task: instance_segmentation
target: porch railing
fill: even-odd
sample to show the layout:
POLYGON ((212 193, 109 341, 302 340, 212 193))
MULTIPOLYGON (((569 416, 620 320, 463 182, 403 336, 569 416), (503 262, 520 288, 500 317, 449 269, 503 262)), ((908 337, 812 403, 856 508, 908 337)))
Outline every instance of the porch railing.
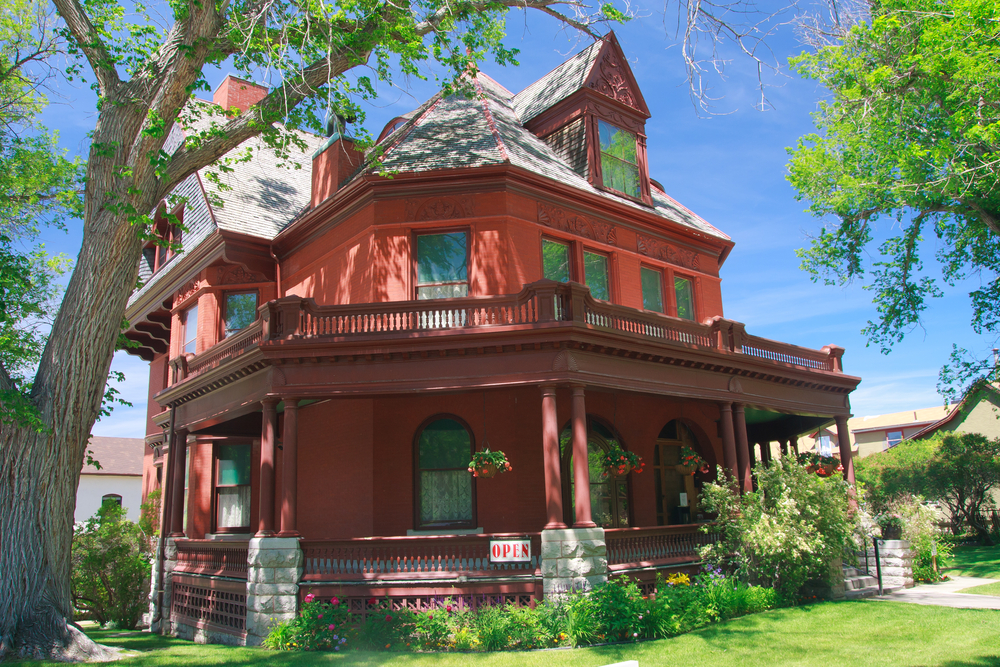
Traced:
POLYGON ((303 540, 304 572, 303 581, 359 581, 380 579, 419 579, 467 576, 471 577, 508 576, 513 574, 536 575, 540 566, 540 533, 526 534, 498 534, 451 536, 421 536, 360 538, 336 540, 303 540), (529 538, 531 543, 530 562, 490 563, 490 541, 504 538, 529 538))
POLYGON ((718 534, 712 531, 705 533, 701 532, 702 525, 694 525, 630 528, 606 529, 605 536, 609 569, 618 569, 646 567, 676 563, 695 561, 699 559, 697 550, 701 547, 718 541, 718 534))
POLYGON ((720 351, 813 370, 841 372, 842 348, 832 346, 814 350, 748 335, 743 324, 720 317, 701 323, 625 307, 595 300, 587 287, 576 283, 560 283, 544 280, 525 286, 518 294, 497 296, 320 306, 312 298, 288 297, 263 304, 258 310, 259 318, 249 327, 198 355, 186 355, 171 360, 171 384, 205 373, 262 342, 392 334, 401 335, 512 326, 542 327, 548 324, 567 323, 625 334, 640 340, 664 342, 694 348, 720 351))
POLYGON ((176 541, 177 550, 176 571, 241 579, 248 579, 248 541, 181 540, 176 541))

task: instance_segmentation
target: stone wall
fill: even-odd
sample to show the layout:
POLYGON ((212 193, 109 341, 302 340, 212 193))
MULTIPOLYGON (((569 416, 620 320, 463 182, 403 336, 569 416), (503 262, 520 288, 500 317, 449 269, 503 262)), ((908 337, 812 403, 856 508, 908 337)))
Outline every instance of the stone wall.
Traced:
MULTIPOLYGON (((890 588, 895 589, 914 587, 913 568, 913 560, 916 554, 911 548, 910 543, 904 540, 880 540, 879 547, 879 562, 881 569, 883 588, 890 588)), ((874 546, 870 546, 867 552, 871 576, 876 575, 874 546)), ((864 565, 865 559, 865 553, 863 552, 859 554, 859 562, 864 565)))
POLYGON ((162 600, 162 610, 158 606, 157 584, 160 576, 160 562, 158 557, 154 558, 151 575, 148 614, 149 630, 154 633, 169 634, 170 630, 170 614, 172 583, 172 574, 176 564, 177 554, 176 541, 172 538, 167 538, 164 545, 162 537, 157 544, 157 550, 153 553, 158 555, 160 546, 163 545, 165 556, 163 563, 162 586, 164 592, 162 600))
POLYGON ((546 598, 565 594, 570 592, 591 590, 595 586, 608 580, 608 569, 604 528, 594 528, 543 530, 541 536, 541 567, 543 579, 543 591, 546 598))
POLYGON ((295 617, 298 610, 298 585, 303 573, 303 556, 297 538, 266 537, 250 539, 248 553, 247 616, 246 623, 246 645, 259 645, 272 625, 295 617))

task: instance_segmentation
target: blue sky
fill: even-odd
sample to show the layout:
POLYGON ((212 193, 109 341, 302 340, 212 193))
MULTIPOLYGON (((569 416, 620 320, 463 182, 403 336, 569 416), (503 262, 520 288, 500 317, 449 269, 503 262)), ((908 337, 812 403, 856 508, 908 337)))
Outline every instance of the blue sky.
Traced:
MULTIPOLYGON (((711 77, 718 115, 699 114, 691 103, 679 50, 658 9, 615 29, 651 112, 647 126, 650 173, 676 199, 731 236, 737 244, 722 270, 725 316, 746 323, 751 334, 814 348, 833 343, 846 347, 845 371, 864 378, 851 400, 854 415, 875 415, 942 404, 935 388, 938 371, 955 343, 981 354, 993 345, 972 332, 967 294, 978 283, 971 281, 946 290, 946 297, 934 301, 925 313, 924 326, 913 331, 888 356, 867 345, 859 330, 876 315, 869 294, 856 285, 840 288, 814 284, 799 268, 795 250, 806 245, 823 223, 806 213, 785 179, 788 146, 813 129, 810 114, 825 91, 795 75, 769 78, 768 96, 773 108, 763 112, 753 108, 758 98, 756 68, 728 47, 723 47, 734 55, 724 78, 711 77)), ((521 48, 519 68, 484 64, 483 70, 516 93, 587 44, 548 19, 513 12, 508 22, 509 45, 521 48)), ((135 407, 120 408, 94 426, 95 435, 143 437, 147 390, 147 364, 119 352, 113 366, 127 375, 121 392, 135 407)), ((74 154, 86 149, 85 134, 97 121, 90 90, 61 86, 65 99, 45 110, 45 123, 60 131, 62 144, 74 154)), ((412 109, 434 92, 431 82, 396 82, 403 88, 387 88, 377 104, 367 106, 366 126, 375 136, 391 118, 412 109)), ((81 237, 78 224, 67 233, 51 231, 46 238, 49 249, 76 255, 81 237)), ((780 62, 801 51, 790 28, 785 27, 769 42, 780 62)), ((219 69, 207 77, 214 87, 227 73, 219 69)), ((941 274, 931 260, 926 265, 932 276, 941 274)), ((937 239, 931 239, 925 244, 932 253, 937 239)), ((887 222, 879 233, 892 231, 887 222)))

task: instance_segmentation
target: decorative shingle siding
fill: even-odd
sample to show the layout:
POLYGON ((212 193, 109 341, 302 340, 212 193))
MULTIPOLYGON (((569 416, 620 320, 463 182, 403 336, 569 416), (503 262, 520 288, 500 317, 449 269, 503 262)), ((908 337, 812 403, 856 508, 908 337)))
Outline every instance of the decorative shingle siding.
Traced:
POLYGON ((587 178, 588 171, 585 127, 584 118, 579 118, 545 137, 544 140, 567 165, 582 177, 587 178))

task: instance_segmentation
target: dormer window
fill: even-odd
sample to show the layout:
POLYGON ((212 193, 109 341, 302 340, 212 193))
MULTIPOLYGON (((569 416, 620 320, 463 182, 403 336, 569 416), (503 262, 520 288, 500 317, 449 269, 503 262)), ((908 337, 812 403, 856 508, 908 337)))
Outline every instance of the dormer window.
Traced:
POLYGON ((599 128, 602 182, 605 187, 637 199, 641 197, 640 184, 640 175, 636 139, 636 135, 599 119, 598 124, 599 128))
MULTIPOLYGON (((165 244, 150 240, 145 245, 143 249, 143 259, 148 267, 150 273, 155 273, 165 266, 168 260, 176 253, 165 244)), ((182 228, 180 224, 183 211, 179 210, 174 216, 165 216, 171 218, 177 217, 178 224, 172 224, 165 218, 158 217, 152 233, 156 237, 171 244, 180 244, 182 237, 182 228)))

